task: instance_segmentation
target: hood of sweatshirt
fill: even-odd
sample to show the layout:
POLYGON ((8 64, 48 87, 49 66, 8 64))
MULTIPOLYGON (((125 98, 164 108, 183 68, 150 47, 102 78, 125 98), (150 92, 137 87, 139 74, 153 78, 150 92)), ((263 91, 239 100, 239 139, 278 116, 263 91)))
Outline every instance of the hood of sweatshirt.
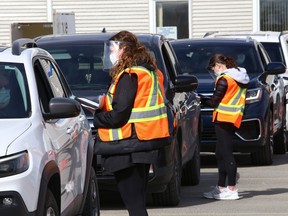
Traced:
POLYGON ((228 75, 236 81, 243 84, 248 84, 250 79, 249 78, 249 77, 245 68, 237 67, 240 69, 238 70, 234 68, 230 68, 224 71, 223 71, 221 75, 226 74, 228 75))

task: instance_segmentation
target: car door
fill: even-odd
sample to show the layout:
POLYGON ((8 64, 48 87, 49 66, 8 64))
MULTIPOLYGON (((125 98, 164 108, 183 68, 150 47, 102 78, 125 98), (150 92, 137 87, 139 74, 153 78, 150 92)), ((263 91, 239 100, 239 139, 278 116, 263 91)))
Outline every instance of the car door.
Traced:
MULTIPOLYGON (((172 103, 176 111, 176 116, 178 124, 178 128, 181 128, 182 141, 181 146, 182 164, 184 164, 192 158, 194 150, 198 135, 198 127, 196 127, 198 124, 199 108, 200 104, 199 100, 197 100, 195 92, 174 92, 173 102, 172 103)), ((176 79, 180 69, 177 58, 176 58, 170 43, 167 42, 162 45, 162 51, 164 58, 167 74, 172 83, 176 79), (171 56, 168 59, 167 56, 171 56)))
MULTIPOLYGON (((275 134, 277 132, 284 126, 283 121, 284 123, 284 118, 283 118, 285 110, 285 101, 284 84, 283 80, 280 75, 274 74, 276 75, 272 74, 271 75, 267 75, 266 80, 270 87, 271 93, 271 95, 273 99, 273 108, 274 106, 273 113, 273 128, 275 134)), ((263 46, 259 44, 258 48, 264 68, 266 67, 269 62, 271 62, 269 56, 263 46)))
MULTIPOLYGON (((74 118, 67 118, 52 120, 43 120, 44 130, 43 134, 49 142, 49 146, 45 147, 50 150, 50 154, 52 154, 58 166, 60 172, 61 186, 61 211, 74 201, 77 195, 82 194, 84 185, 83 184, 85 176, 86 164, 87 143, 80 142, 83 135, 82 126, 82 122, 85 117, 82 112, 82 114, 74 118)), ((68 97, 68 92, 55 66, 51 60, 38 58, 34 62, 34 67, 38 88, 40 98, 39 98, 42 109, 43 115, 49 112, 49 102, 52 97, 68 97)))

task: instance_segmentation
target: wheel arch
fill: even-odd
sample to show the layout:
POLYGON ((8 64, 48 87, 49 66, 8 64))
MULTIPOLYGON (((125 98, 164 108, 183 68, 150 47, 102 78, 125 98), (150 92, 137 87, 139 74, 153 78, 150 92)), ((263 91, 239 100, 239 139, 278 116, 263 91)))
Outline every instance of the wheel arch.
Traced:
POLYGON ((45 200, 48 187, 49 188, 53 194, 56 200, 60 212, 61 206, 61 198, 60 179, 60 172, 56 162, 54 161, 49 161, 45 166, 43 170, 41 179, 40 184, 39 195, 37 207, 37 214, 35 215, 43 215, 44 206, 45 204, 45 200))

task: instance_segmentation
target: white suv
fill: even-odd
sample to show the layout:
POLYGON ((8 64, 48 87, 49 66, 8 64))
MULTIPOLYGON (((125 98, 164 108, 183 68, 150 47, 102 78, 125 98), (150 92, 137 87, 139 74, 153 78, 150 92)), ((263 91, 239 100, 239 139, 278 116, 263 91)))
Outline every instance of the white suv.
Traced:
POLYGON ((251 38, 256 40, 262 43, 269 56, 273 62, 282 62, 286 67, 286 72, 282 74, 279 74, 284 87, 283 92, 285 99, 284 103, 286 104, 286 110, 280 111, 279 109, 280 115, 285 116, 284 126, 282 130, 282 135, 280 132, 274 136, 274 152, 277 153, 283 154, 287 151, 288 147, 288 68, 287 70, 288 62, 288 31, 279 32, 269 31, 258 31, 254 32, 230 32, 226 33, 214 32, 208 32, 204 37, 239 38, 251 38))
POLYGON ((99 215, 99 196, 96 175, 93 167, 95 163, 93 151, 94 142, 88 122, 79 102, 76 101, 67 84, 59 68, 50 54, 42 49, 36 47, 34 41, 29 39, 20 39, 13 42, 12 48, 6 47, 0 47, 0 135, 1 139, 0 154, 0 215, 42 215, 99 215))

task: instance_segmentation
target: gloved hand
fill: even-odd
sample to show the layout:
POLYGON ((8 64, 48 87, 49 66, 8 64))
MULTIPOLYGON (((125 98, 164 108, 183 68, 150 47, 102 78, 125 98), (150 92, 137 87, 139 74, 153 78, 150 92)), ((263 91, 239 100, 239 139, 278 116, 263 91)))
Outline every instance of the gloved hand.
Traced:
POLYGON ((102 109, 105 103, 105 95, 103 95, 105 94, 101 95, 98 97, 99 109, 102 109))

